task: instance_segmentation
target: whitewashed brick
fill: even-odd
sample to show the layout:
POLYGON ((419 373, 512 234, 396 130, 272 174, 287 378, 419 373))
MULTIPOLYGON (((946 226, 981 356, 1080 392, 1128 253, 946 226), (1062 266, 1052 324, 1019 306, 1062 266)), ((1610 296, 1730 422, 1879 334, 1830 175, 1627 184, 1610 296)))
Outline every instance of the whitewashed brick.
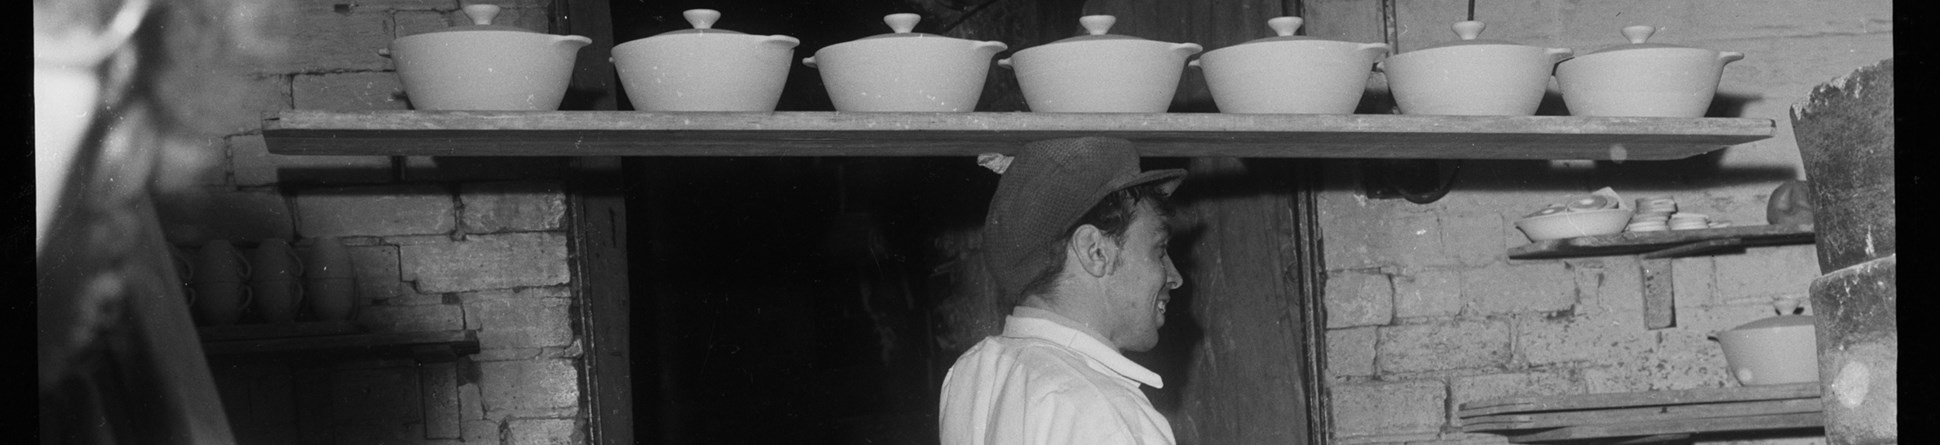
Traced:
POLYGON ((1575 313, 1581 315, 1612 311, 1640 311, 1642 306, 1642 274, 1640 264, 1635 256, 1614 256, 1589 259, 1565 260, 1565 265, 1573 274, 1579 300, 1575 307, 1575 313))
POLYGON ((488 419, 502 419, 508 416, 525 417, 555 415, 563 411, 570 416, 577 407, 580 390, 576 371, 570 360, 541 360, 537 361, 497 361, 476 363, 480 371, 480 388, 488 419))
POLYGON ((1406 381, 1390 383, 1346 384, 1330 387, 1336 434, 1340 436, 1365 436, 1436 432, 1445 422, 1447 390, 1441 381, 1406 381))
POLYGON ((1494 368, 1506 365, 1511 357, 1510 323, 1498 320, 1468 321, 1460 320, 1451 322, 1381 327, 1376 360, 1377 369, 1383 373, 1437 371, 1470 368, 1494 368))
POLYGON ((294 237, 293 216, 288 204, 281 195, 267 191, 232 191, 197 188, 189 188, 156 197, 157 215, 164 229, 164 235, 169 243, 182 246, 198 246, 210 240, 242 241, 268 239, 290 239, 294 237))
POLYGON ((571 318, 570 299, 540 299, 524 300, 500 299, 480 301, 466 304, 467 326, 477 329, 481 348, 487 349, 508 348, 533 348, 569 345, 575 337, 570 324, 571 318))
POLYGON ((1809 245, 1748 249, 1744 254, 1715 256, 1717 285, 1726 302, 1747 298, 1807 295, 1811 280, 1819 275, 1815 246, 1809 245))
POLYGON ((1387 254, 1391 255, 1395 263, 1407 268, 1419 268, 1456 265, 1455 258, 1449 254, 1443 243, 1443 232, 1438 214, 1430 213, 1403 212, 1394 215, 1384 222, 1387 226, 1387 235, 1392 241, 1392 248, 1387 254))
POLYGON ((1425 269, 1393 277, 1395 314, 1397 318, 1445 317, 1458 315, 1464 306, 1462 277, 1460 271, 1447 269, 1425 269))
POLYGON ((1506 256, 1506 252, 1502 247, 1504 243, 1504 219, 1499 213, 1465 212, 1442 213, 1440 220, 1444 248, 1458 264, 1470 266, 1480 266, 1502 261, 1506 256))
POLYGON ((235 183, 240 186, 258 186, 282 183, 321 184, 365 184, 386 182, 392 178, 392 161, 388 156, 298 156, 273 154, 269 153, 263 136, 259 134, 232 136, 228 142, 235 183))
POLYGON ((506 437, 505 425, 502 421, 478 419, 480 420, 467 420, 461 424, 464 442, 468 444, 476 443, 481 444, 503 444, 506 437))
POLYGON ((354 71, 376 71, 386 69, 390 62, 378 54, 377 50, 388 48, 394 37, 390 11, 356 8, 348 2, 303 2, 294 17, 280 24, 289 39, 289 53, 267 69, 271 73, 308 73, 354 71))
MULTIPOLYGON (((1551 371, 1549 372, 1533 372, 1494 374, 1477 376, 1455 377, 1450 380, 1451 405, 1458 409, 1466 403, 1516 396, 1547 396, 1584 393, 1587 389, 1578 379, 1566 371, 1551 371)), ((1457 416, 1451 416, 1451 425, 1461 425, 1457 416)))
POLYGON ((401 80, 395 72, 352 72, 345 73, 297 74, 292 83, 294 108, 308 110, 349 111, 382 110, 409 110, 408 104, 403 98, 405 91, 401 80))
POLYGON ((173 101, 169 105, 186 118, 182 123, 206 134, 224 136, 259 132, 262 128, 263 119, 275 116, 279 111, 291 109, 290 82, 287 76, 272 74, 241 74, 221 69, 207 69, 194 75, 205 77, 197 82, 209 85, 219 85, 220 94, 199 94, 194 101, 173 101))
MULTIPOLYGON (((1333 268, 1364 268, 1377 266, 1374 259, 1376 249, 1386 243, 1386 236, 1372 236, 1369 230, 1375 230, 1377 225, 1365 223, 1373 220, 1373 212, 1362 205, 1360 198, 1351 191, 1330 189, 1318 193, 1316 206, 1322 226, 1323 252, 1325 263, 1333 268)), ((1339 171, 1352 168, 1348 161, 1324 160, 1320 162, 1329 163, 1328 171, 1339 171)), ((1351 183, 1336 187, 1352 187, 1351 183)))
POLYGON ((371 302, 387 300, 407 295, 408 288, 400 277, 397 246, 377 245, 373 246, 352 247, 345 249, 350 255, 355 273, 361 306, 369 306, 371 302))
POLYGON ((1495 264, 1482 268, 1465 270, 1462 274, 1463 297, 1470 301, 1470 315, 1479 315, 1530 312, 1550 312, 1570 309, 1577 302, 1575 278, 1561 262, 1531 262, 1521 265, 1495 264))
POLYGON ((1532 314, 1518 317, 1515 322, 1517 347, 1520 356, 1528 365, 1542 365, 1571 362, 1598 363, 1621 362, 1646 354, 1656 345, 1656 334, 1643 326, 1641 312, 1612 312, 1580 317, 1554 317, 1532 314))
POLYGON ((425 363, 420 369, 420 378, 425 397, 423 402, 425 439, 462 439, 461 403, 459 399, 459 388, 456 364, 451 362, 442 363, 425 363))
POLYGON ((571 419, 511 419, 506 422, 510 442, 518 444, 553 445, 572 445, 584 443, 584 438, 575 420, 571 419))
POLYGON ((457 292, 531 286, 547 286, 567 283, 570 279, 565 235, 558 233, 544 232, 471 236, 465 241, 434 244, 400 246, 400 252, 406 281, 416 281, 418 291, 428 293, 457 292))
POLYGON ((1327 372, 1330 377, 1353 376, 1366 376, 1375 374, 1374 367, 1378 327, 1360 327, 1356 328, 1330 330, 1326 331, 1327 363, 1327 372))
POLYGON ((374 332, 416 332, 460 330, 465 329, 462 307, 456 305, 418 305, 408 306, 374 305, 359 308, 352 320, 374 332))
POLYGON ((1672 276, 1671 278, 1675 309, 1682 310, 1689 307, 1703 307, 1723 304, 1718 287, 1715 270, 1715 261, 1713 256, 1696 256, 1673 259, 1671 265, 1672 276))
POLYGON ((1328 316, 1326 323, 1327 329, 1388 324, 1393 318, 1393 289, 1387 275, 1374 271, 1340 271, 1328 273, 1324 297, 1328 316))
POLYGON ((300 230, 306 237, 411 235, 448 233, 456 229, 455 204, 449 191, 434 185, 401 185, 393 186, 319 189, 300 192, 296 198, 300 230))
POLYGON ((565 196, 559 183, 481 183, 463 185, 460 191, 460 202, 463 208, 461 219, 466 231, 472 233, 487 233, 507 231, 559 230, 566 211, 565 196))

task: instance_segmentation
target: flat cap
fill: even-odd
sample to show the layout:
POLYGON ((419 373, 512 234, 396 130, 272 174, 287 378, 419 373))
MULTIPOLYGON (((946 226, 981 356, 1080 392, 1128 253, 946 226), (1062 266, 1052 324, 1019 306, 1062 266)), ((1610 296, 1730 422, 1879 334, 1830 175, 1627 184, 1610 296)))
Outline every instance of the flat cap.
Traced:
POLYGON ((1163 192, 1170 194, 1187 172, 1181 169, 1166 169, 1140 172, 1139 157, 1130 141, 1115 138, 1085 137, 1039 141, 1027 144, 1006 169, 990 202, 983 229, 983 247, 986 265, 999 287, 999 295, 1007 301, 1021 301, 1021 291, 1035 277, 1063 258, 1050 249, 1049 245, 1065 237, 1078 219, 1112 192, 1144 184, 1159 183, 1163 192))

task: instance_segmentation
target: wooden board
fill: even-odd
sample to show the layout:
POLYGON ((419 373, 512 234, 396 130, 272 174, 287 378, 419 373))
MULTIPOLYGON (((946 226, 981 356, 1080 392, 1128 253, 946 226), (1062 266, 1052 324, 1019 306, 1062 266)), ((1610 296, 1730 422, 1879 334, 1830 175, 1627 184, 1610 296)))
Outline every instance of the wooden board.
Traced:
POLYGON ((1819 412, 1730 417, 1706 418, 1690 418, 1658 421, 1615 424, 1574 426, 1523 434, 1508 435, 1508 440, 1513 443, 1536 443, 1616 437, 1648 436, 1666 434, 1702 433, 1818 428, 1823 426, 1824 415, 1819 412))
POLYGON ((1821 387, 1817 382, 1800 384, 1698 389, 1693 390, 1551 396, 1519 396, 1463 403, 1456 417, 1465 419, 1480 416, 1500 414, 1639 407, 1706 403, 1819 398, 1821 387))
POLYGON ((1313 115, 1189 113, 861 113, 825 112, 681 113, 614 111, 481 112, 459 111, 344 111, 286 110, 263 125, 270 153, 293 155, 564 156, 972 156, 988 152, 1011 153, 1030 141, 1087 136, 1119 137, 1136 142, 1143 156, 1180 157, 1406 158, 1411 159, 1584 159, 1657 160, 1680 159, 1772 136, 1775 124, 1770 119, 1519 116, 1313 115))
POLYGON ((311 322, 267 324, 247 324, 216 326, 204 326, 196 328, 202 342, 317 336, 353 334, 365 332, 361 326, 347 321, 316 321, 311 322))
POLYGON ((1707 229, 1646 232, 1633 232, 1541 241, 1513 248, 1507 253, 1510 259, 1536 259, 1649 253, 1709 241, 1725 239, 1737 239, 1726 247, 1741 247, 1798 244, 1811 244, 1816 237, 1812 230, 1794 226, 1772 225, 1758 225, 1707 229))
POLYGON ((340 335, 203 342, 203 348, 210 357, 252 355, 350 353, 380 355, 423 355, 428 353, 443 354, 467 354, 479 351, 478 341, 474 331, 436 331, 432 332, 407 332, 340 335))
POLYGON ((1733 417, 1759 415, 1821 412, 1823 408, 1821 400, 1817 398, 1796 399, 1643 407, 1594 410, 1486 415, 1462 419, 1462 429, 1466 432, 1536 429, 1589 425, 1664 421, 1691 418, 1733 417))

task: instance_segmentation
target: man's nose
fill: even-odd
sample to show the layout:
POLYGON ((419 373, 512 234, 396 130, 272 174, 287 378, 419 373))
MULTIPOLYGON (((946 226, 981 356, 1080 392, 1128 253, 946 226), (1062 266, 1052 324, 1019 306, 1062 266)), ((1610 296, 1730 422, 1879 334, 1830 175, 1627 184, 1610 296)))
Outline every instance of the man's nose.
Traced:
POLYGON ((1167 275, 1166 277, 1167 289, 1179 289, 1183 284, 1183 277, 1176 267, 1173 261, 1168 257, 1165 262, 1167 275))

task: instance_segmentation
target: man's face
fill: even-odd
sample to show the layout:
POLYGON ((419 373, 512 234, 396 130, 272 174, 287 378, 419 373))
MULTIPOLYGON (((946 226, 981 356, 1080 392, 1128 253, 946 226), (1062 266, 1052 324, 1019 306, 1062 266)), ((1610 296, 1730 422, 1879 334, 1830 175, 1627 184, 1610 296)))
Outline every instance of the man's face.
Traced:
POLYGON ((1157 345, 1159 328, 1164 324, 1165 308, 1170 298, 1169 291, 1182 285, 1183 279, 1167 252, 1170 235, 1169 225, 1147 204, 1141 203, 1137 209, 1135 218, 1126 233, 1117 258, 1118 266, 1107 278, 1111 316, 1117 326, 1111 338, 1121 350, 1146 351, 1157 345))

